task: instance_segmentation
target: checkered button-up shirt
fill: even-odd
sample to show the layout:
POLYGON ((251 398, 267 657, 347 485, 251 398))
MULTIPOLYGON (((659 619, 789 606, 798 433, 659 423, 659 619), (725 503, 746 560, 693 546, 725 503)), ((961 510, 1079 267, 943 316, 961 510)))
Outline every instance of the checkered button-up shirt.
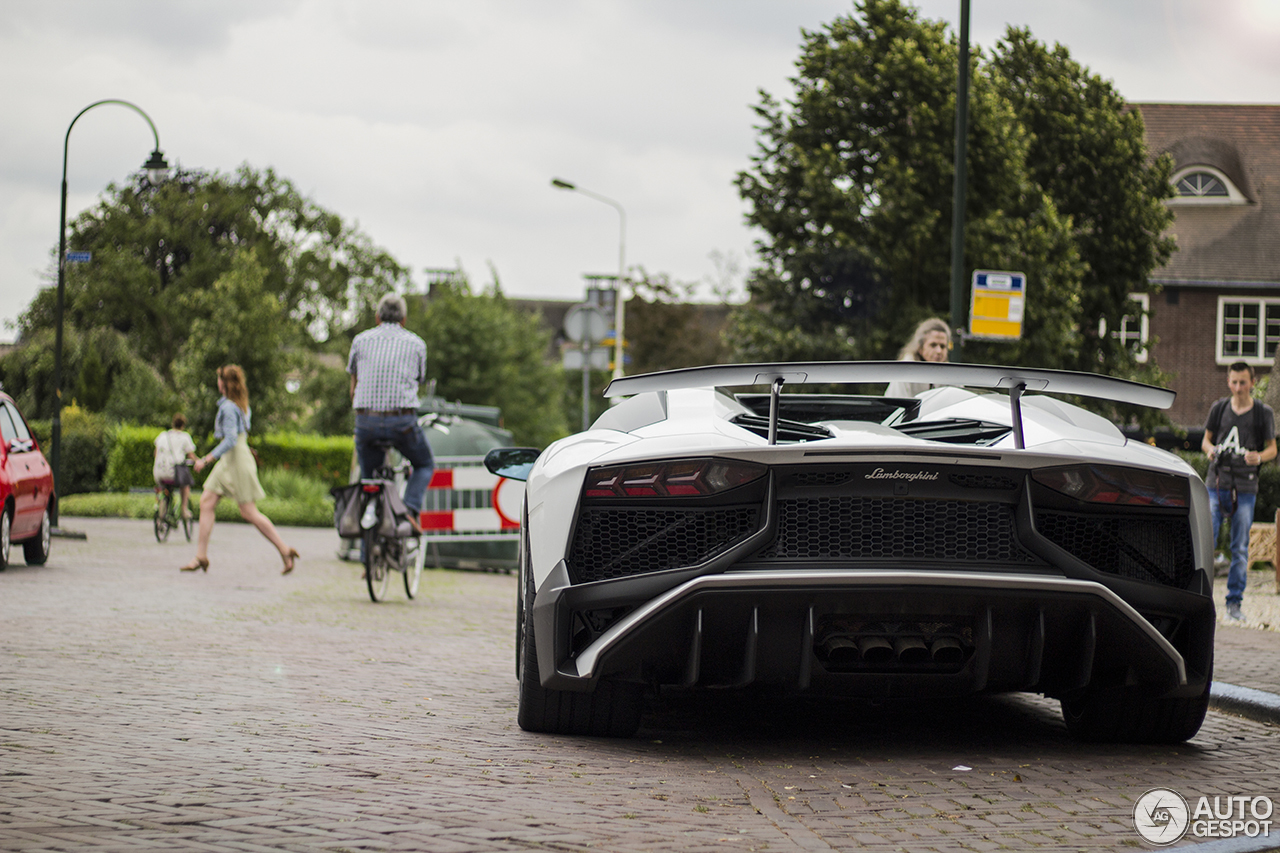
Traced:
POLYGON ((420 337, 396 323, 381 323, 374 328, 361 333, 353 339, 346 371, 356 379, 353 408, 381 412, 416 407, 418 403, 418 388, 426 379, 426 344, 420 337))

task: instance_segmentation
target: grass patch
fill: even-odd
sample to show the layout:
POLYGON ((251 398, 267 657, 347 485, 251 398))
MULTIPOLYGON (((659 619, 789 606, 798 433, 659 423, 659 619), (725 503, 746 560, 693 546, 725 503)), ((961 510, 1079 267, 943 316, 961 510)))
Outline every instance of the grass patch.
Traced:
MULTIPOLYGON (((277 525, 320 527, 333 526, 333 502, 324 483, 289 470, 271 469, 260 473, 260 480, 268 496, 257 503, 258 508, 277 525)), ((58 502, 60 515, 84 517, 103 517, 149 519, 153 517, 156 509, 156 496, 150 493, 107 492, 69 495, 58 502)), ((229 500, 221 500, 215 514, 219 522, 242 522, 237 506, 229 500)), ((191 495, 194 512, 198 513, 199 490, 193 488, 191 495)))
POLYGON ((154 496, 146 494, 118 493, 79 493, 61 498, 59 502, 59 515, 86 517, 106 517, 148 519, 153 517, 156 504, 154 496))

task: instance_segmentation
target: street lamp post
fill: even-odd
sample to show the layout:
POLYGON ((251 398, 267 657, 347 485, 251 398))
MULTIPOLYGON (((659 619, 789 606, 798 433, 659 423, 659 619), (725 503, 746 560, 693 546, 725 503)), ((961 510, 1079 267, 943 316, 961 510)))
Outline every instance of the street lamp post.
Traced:
MULTIPOLYGON (((51 428, 51 453, 55 495, 61 495, 61 447, 62 371, 63 327, 66 251, 66 213, 68 189, 67 168, 70 136, 75 123, 88 111, 102 105, 113 104, 124 106, 136 112, 143 117, 152 131, 155 144, 153 151, 143 168, 147 173, 149 181, 154 184, 162 182, 168 175, 168 165, 160 149, 158 133, 152 120, 141 108, 127 101, 116 99, 107 99, 92 103, 78 113, 68 127, 64 141, 64 153, 62 170, 59 245, 57 265, 55 356, 55 405, 51 428)), ((55 500, 51 514, 51 526, 58 527, 58 508, 55 500)))
POLYGON ((950 357, 951 361, 962 361, 967 327, 966 280, 964 262, 965 211, 967 190, 967 142, 969 118, 969 34, 970 0, 961 0, 960 35, 955 122, 955 136, 950 307, 950 320, 956 346, 950 357))
POLYGON ((577 192, 607 204, 616 209, 620 218, 619 257, 618 275, 615 286, 615 348, 613 378, 621 378, 624 374, 623 366, 625 322, 623 287, 625 280, 625 246, 626 216, 623 207, 617 202, 607 197, 582 188, 568 181, 558 178, 552 178, 551 185, 556 188, 577 192))

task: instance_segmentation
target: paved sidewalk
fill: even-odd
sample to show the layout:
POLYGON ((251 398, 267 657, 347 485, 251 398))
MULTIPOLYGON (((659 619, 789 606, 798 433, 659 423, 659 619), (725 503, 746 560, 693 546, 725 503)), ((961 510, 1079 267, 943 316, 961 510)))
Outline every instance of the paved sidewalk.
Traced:
POLYGON ((1225 617, 1226 578, 1215 580, 1215 597, 1219 618, 1215 646, 1215 681, 1211 697, 1213 707, 1260 721, 1280 724, 1280 597, 1277 593, 1274 570, 1250 570, 1243 603, 1245 623, 1233 622, 1225 617))
MULTIPOLYGON (((638 737, 623 741, 529 735, 515 726, 514 577, 433 570, 412 603, 397 588, 386 604, 369 603, 357 566, 336 561, 331 531, 284 529, 285 538, 304 554, 295 574, 284 578, 272 549, 247 525, 218 525, 207 575, 177 572, 194 550, 184 543, 155 544, 146 521, 67 519, 88 541, 57 540, 47 567, 14 566, 0 575, 0 850, 9 851, 470 851, 938 851, 1143 849, 1131 817, 1136 799, 1153 787, 1171 787, 1187 796, 1265 795, 1280 800, 1280 727, 1214 711, 1195 740, 1174 746, 1100 746, 1076 743, 1064 731, 1056 702, 1029 695, 871 707, 834 704, 671 703, 648 714, 638 737)), ((1219 634, 1217 675, 1227 683, 1280 694, 1280 633, 1226 626, 1219 634)))

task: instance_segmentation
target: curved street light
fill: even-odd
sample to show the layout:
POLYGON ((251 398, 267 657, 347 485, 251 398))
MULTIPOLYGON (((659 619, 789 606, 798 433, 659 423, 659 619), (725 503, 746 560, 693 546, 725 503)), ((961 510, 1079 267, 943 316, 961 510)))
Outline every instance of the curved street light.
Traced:
POLYGON ((620 378, 624 375, 623 368, 625 319, 623 289, 625 278, 625 242, 626 220, 625 211, 619 203, 607 197, 579 187, 571 182, 558 178, 552 178, 551 185, 556 188, 576 192, 610 205, 616 209, 620 218, 619 259, 619 269, 615 287, 615 348, 613 378, 620 378))
MULTIPOLYGON (((65 271, 67 251, 65 229, 68 188, 67 177, 67 167, 70 135, 75 123, 88 111, 102 105, 113 104, 124 106, 141 115, 152 131, 155 145, 150 157, 143 166, 152 185, 160 183, 167 179, 169 167, 161 151, 157 131, 151 119, 141 108, 127 101, 116 99, 106 99, 89 104, 77 114, 68 127, 64 141, 64 151, 61 188, 61 200, 56 305, 55 360, 55 406, 51 427, 51 463, 53 471, 55 496, 60 496, 61 438, 63 323, 65 271)), ((58 526, 58 508, 55 500, 51 514, 51 523, 54 528, 58 526)))

